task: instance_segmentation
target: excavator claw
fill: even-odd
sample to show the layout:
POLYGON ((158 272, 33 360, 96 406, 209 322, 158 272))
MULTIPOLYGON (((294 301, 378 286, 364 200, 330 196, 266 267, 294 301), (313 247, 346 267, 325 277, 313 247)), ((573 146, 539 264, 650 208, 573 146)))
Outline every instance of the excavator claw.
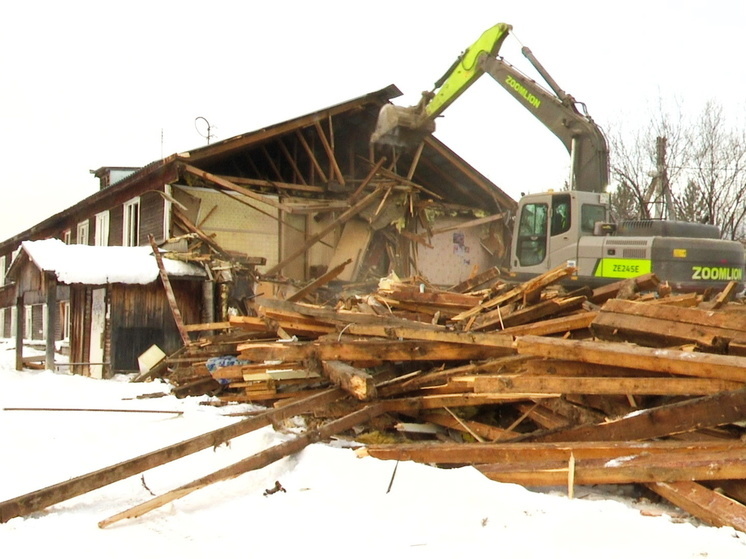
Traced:
POLYGON ((425 137, 435 130, 434 122, 430 120, 423 122, 420 110, 420 105, 409 107, 401 107, 391 104, 386 104, 381 108, 375 129, 371 137, 371 142, 380 145, 388 145, 408 149, 412 149, 421 143, 425 137))

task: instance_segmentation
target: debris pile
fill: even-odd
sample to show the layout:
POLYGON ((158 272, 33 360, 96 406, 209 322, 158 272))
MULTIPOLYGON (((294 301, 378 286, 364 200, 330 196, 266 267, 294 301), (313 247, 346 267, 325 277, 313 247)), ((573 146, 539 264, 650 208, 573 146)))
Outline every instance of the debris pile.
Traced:
POLYGON ((252 316, 232 316, 228 322, 186 326, 196 337, 154 371, 173 384, 175 395, 212 394, 211 403, 252 402, 262 406, 238 423, 0 504, 0 521, 22 515, 271 424, 302 414, 308 427, 303 434, 102 521, 101 527, 143 514, 205 486, 259 468, 323 439, 348 437, 360 454, 388 460, 410 460, 445 467, 472 465, 490 479, 536 487, 560 488, 572 496, 576 485, 636 485, 648 499, 665 499, 706 523, 746 530, 746 306, 734 299, 735 283, 718 294, 674 294, 652 274, 598 288, 569 291, 558 284, 575 270, 561 266, 523 284, 507 284, 494 268, 446 290, 431 285, 423 278, 384 278, 372 293, 351 295, 342 292, 333 306, 261 297, 252 300, 252 316))
POLYGON ((203 336, 167 362, 176 393, 187 393, 196 386, 206 388, 222 402, 254 402, 276 408, 336 391, 336 396, 306 412, 314 425, 356 418, 357 422, 344 428, 363 446, 359 452, 383 459, 408 460, 446 466, 472 464, 491 479, 533 487, 566 486, 570 495, 576 485, 638 483, 708 523, 746 529, 746 444, 742 441, 746 411, 746 306, 733 301, 735 283, 719 294, 673 294, 651 274, 599 288, 568 292, 557 284, 574 269, 562 266, 520 285, 503 282, 495 268, 449 289, 437 289, 422 278, 381 280, 375 293, 342 297, 333 307, 259 297, 254 302, 255 316, 232 317, 224 331, 203 336))

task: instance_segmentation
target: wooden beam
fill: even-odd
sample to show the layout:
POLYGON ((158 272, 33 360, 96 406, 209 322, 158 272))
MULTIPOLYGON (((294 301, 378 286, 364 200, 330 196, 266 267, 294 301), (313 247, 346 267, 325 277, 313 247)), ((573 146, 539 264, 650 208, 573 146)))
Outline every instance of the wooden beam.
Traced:
POLYGON ((379 403, 370 405, 341 418, 330 422, 316 429, 311 430, 291 440, 276 445, 227 467, 191 482, 121 513, 112 516, 100 522, 99 527, 103 528, 124 519, 137 517, 214 483, 234 478, 243 473, 260 469, 286 456, 297 453, 309 445, 325 439, 369 420, 383 413, 384 409, 383 405, 379 403))
MULTIPOLYGON (((614 484, 688 481, 745 478, 746 474, 746 455, 742 449, 734 450, 694 452, 688 450, 683 453, 670 452, 659 454, 640 454, 625 456, 612 460, 606 458, 584 459, 580 460, 575 457, 574 466, 574 481, 578 485, 614 484)), ((513 461, 480 465, 476 468, 487 477, 493 480, 508 483, 517 483, 530 486, 552 486, 561 485, 566 482, 568 475, 567 461, 525 462, 513 461)))
POLYGON ((743 388, 745 383, 718 379, 696 378, 664 378, 658 377, 650 378, 628 377, 580 377, 501 375, 481 375, 470 378, 474 393, 506 393, 587 394, 676 395, 702 395, 743 388))
POLYGON ((569 442, 535 443, 514 442, 506 443, 479 443, 427 442, 392 444, 371 444, 357 453, 384 460, 414 461, 419 463, 442 464, 501 464, 518 463, 526 464, 556 461, 566 463, 572 454, 579 460, 595 459, 610 460, 647 454, 676 457, 707 453, 734 451, 746 452, 746 445, 741 441, 728 440, 714 441, 665 441, 636 442, 632 441, 610 442, 569 442))
POLYGON ((684 376, 694 376, 704 378, 716 378, 741 382, 746 381, 746 358, 737 356, 689 352, 670 349, 658 349, 608 342, 560 339, 536 336, 524 336, 516 338, 516 347, 518 354, 569 360, 613 366, 623 363, 625 367, 684 376))
POLYGON ((328 183, 328 179, 326 173, 324 172, 317 159, 314 152, 308 143, 308 142, 302 133, 301 129, 296 129, 295 134, 304 149, 310 160, 314 169, 319 175, 323 183, 328 183))
POLYGON ((517 336, 535 335, 536 336, 545 336, 585 329, 589 327, 597 315, 597 311, 587 311, 560 317, 547 319, 534 323, 508 327, 499 332, 504 335, 517 336))
POLYGON ((28 515, 52 505, 72 498, 140 473, 147 470, 211 447, 215 447, 239 436, 294 416, 329 404, 346 396, 344 390, 333 388, 305 399, 297 400, 277 409, 270 409, 255 416, 172 445, 116 464, 0 503, 0 523, 4 523, 13 518, 28 515))
POLYGON ((606 302, 601 308, 602 312, 619 313, 638 317, 663 320, 715 329, 722 331, 724 336, 735 337, 746 334, 746 313, 734 313, 716 312, 699 308, 680 307, 665 304, 666 299, 662 298, 656 303, 631 301, 619 299, 612 299, 606 302))
POLYGON ((314 280, 286 299, 287 301, 294 302, 299 301, 322 286, 336 278, 352 261, 352 259, 347 259, 346 261, 333 268, 314 280))
POLYGON ((259 194, 249 189, 245 188, 211 173, 207 172, 185 163, 182 163, 182 170, 197 177, 221 187, 233 191, 280 210, 286 210, 285 206, 270 197, 259 194))
POLYGON ((746 533, 746 506, 698 483, 690 481, 667 482, 660 481, 645 484, 647 487, 680 508, 708 524, 717 527, 728 526, 746 533))
POLYGON ((342 388, 358 400, 363 401, 369 401, 376 397, 376 389, 374 380, 372 376, 364 370, 336 360, 329 360, 321 362, 324 375, 336 385, 342 388))
POLYGON ((477 330, 485 330, 498 327, 503 328, 537 322, 545 318, 561 313, 579 310, 587 299, 585 296, 559 297, 528 306, 510 313, 498 309, 479 315, 470 329, 477 330))
POLYGON ((348 334, 390 338, 388 339, 435 341, 462 344, 487 346, 504 348, 506 355, 515 353, 513 345, 513 338, 500 332, 492 333, 480 333, 461 331, 452 331, 432 330, 414 327, 406 327, 353 324, 345 329, 348 334))
MULTIPOLYGON (((56 348, 55 344, 57 317, 57 278, 55 272, 44 272, 44 280, 46 292, 46 323, 47 329, 46 333, 45 358, 45 366, 47 370, 55 370, 55 354, 56 348)), ((18 316, 16 320, 22 320, 18 316)))
MULTIPOLYGON (((644 317, 639 315, 602 311, 597 316, 590 327, 595 336, 606 341, 621 341, 634 343, 650 347, 671 347, 679 345, 695 344, 706 351, 715 352, 723 352, 729 341, 735 338, 746 338, 746 333, 735 330, 684 323, 662 318, 644 317)), ((659 308, 663 305, 650 305, 654 308, 659 308)))
POLYGON ((418 340, 375 340, 332 341, 328 340, 308 342, 270 343, 247 343, 237 345, 241 358, 256 361, 272 360, 285 361, 297 361, 312 358, 321 360, 360 361, 433 361, 437 362, 463 360, 479 360, 502 356, 513 351, 500 347, 418 340))
POLYGON ((291 183, 280 181, 274 181, 245 177, 238 177, 230 175, 216 175, 219 177, 241 186, 245 185, 266 188, 273 188, 281 190, 290 190, 323 194, 326 190, 326 188, 304 184, 291 183))
POLYGON ((452 287, 450 291, 458 293, 466 293, 490 281, 497 280, 500 275, 500 271, 497 266, 493 266, 485 271, 462 282, 452 287))
MULTIPOLYGON (((346 185, 345 180, 337 161, 332 146, 327 137, 323 129, 319 120, 314 120, 314 126, 329 160, 332 171, 341 185, 346 185)), ((332 126, 331 117, 329 117, 330 130, 332 126)))
POLYGON ((187 346, 191 341, 188 333, 185 329, 183 319, 178 304, 161 256, 160 249, 156 243, 152 233, 149 237, 149 241, 153 250, 153 254, 156 260, 160 276, 171 311, 178 331, 184 345, 187 346))
POLYGON ((691 399, 676 403, 640 410, 632 414, 594 425, 584 425, 531 435, 526 440, 547 442, 564 441, 601 441, 644 440, 742 421, 746 418, 746 388, 691 399))
POLYGON ((320 231, 310 237, 295 251, 286 257, 280 262, 265 272, 265 275, 269 276, 280 271, 290 262, 307 251, 312 246, 324 237, 335 228, 350 220, 366 207, 370 205, 381 194, 381 190, 377 188, 343 213, 320 231))

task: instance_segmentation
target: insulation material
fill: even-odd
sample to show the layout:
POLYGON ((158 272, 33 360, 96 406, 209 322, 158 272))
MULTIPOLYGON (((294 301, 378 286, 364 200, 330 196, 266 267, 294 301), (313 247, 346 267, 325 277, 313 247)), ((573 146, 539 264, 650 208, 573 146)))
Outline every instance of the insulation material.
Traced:
POLYGON ((482 227, 458 228, 459 224, 466 223, 469 219, 449 218, 439 218, 436 223, 434 229, 441 229, 448 228, 449 230, 432 236, 429 241, 431 248, 418 243, 417 248, 417 265, 418 273, 426 278, 435 285, 453 285, 461 282, 469 278, 474 270, 483 271, 494 265, 494 258, 482 247, 481 242, 484 232, 482 227))

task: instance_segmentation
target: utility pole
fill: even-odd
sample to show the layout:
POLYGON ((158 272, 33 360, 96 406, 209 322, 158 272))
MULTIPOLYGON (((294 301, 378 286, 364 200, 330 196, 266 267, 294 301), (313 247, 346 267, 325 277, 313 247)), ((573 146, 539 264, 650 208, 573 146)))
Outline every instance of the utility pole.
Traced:
POLYGON ((656 178, 658 190, 658 194, 662 202, 660 217, 664 219, 675 220, 676 216, 675 208, 672 197, 667 171, 666 157, 667 151, 667 137, 658 137, 656 141, 656 178))

